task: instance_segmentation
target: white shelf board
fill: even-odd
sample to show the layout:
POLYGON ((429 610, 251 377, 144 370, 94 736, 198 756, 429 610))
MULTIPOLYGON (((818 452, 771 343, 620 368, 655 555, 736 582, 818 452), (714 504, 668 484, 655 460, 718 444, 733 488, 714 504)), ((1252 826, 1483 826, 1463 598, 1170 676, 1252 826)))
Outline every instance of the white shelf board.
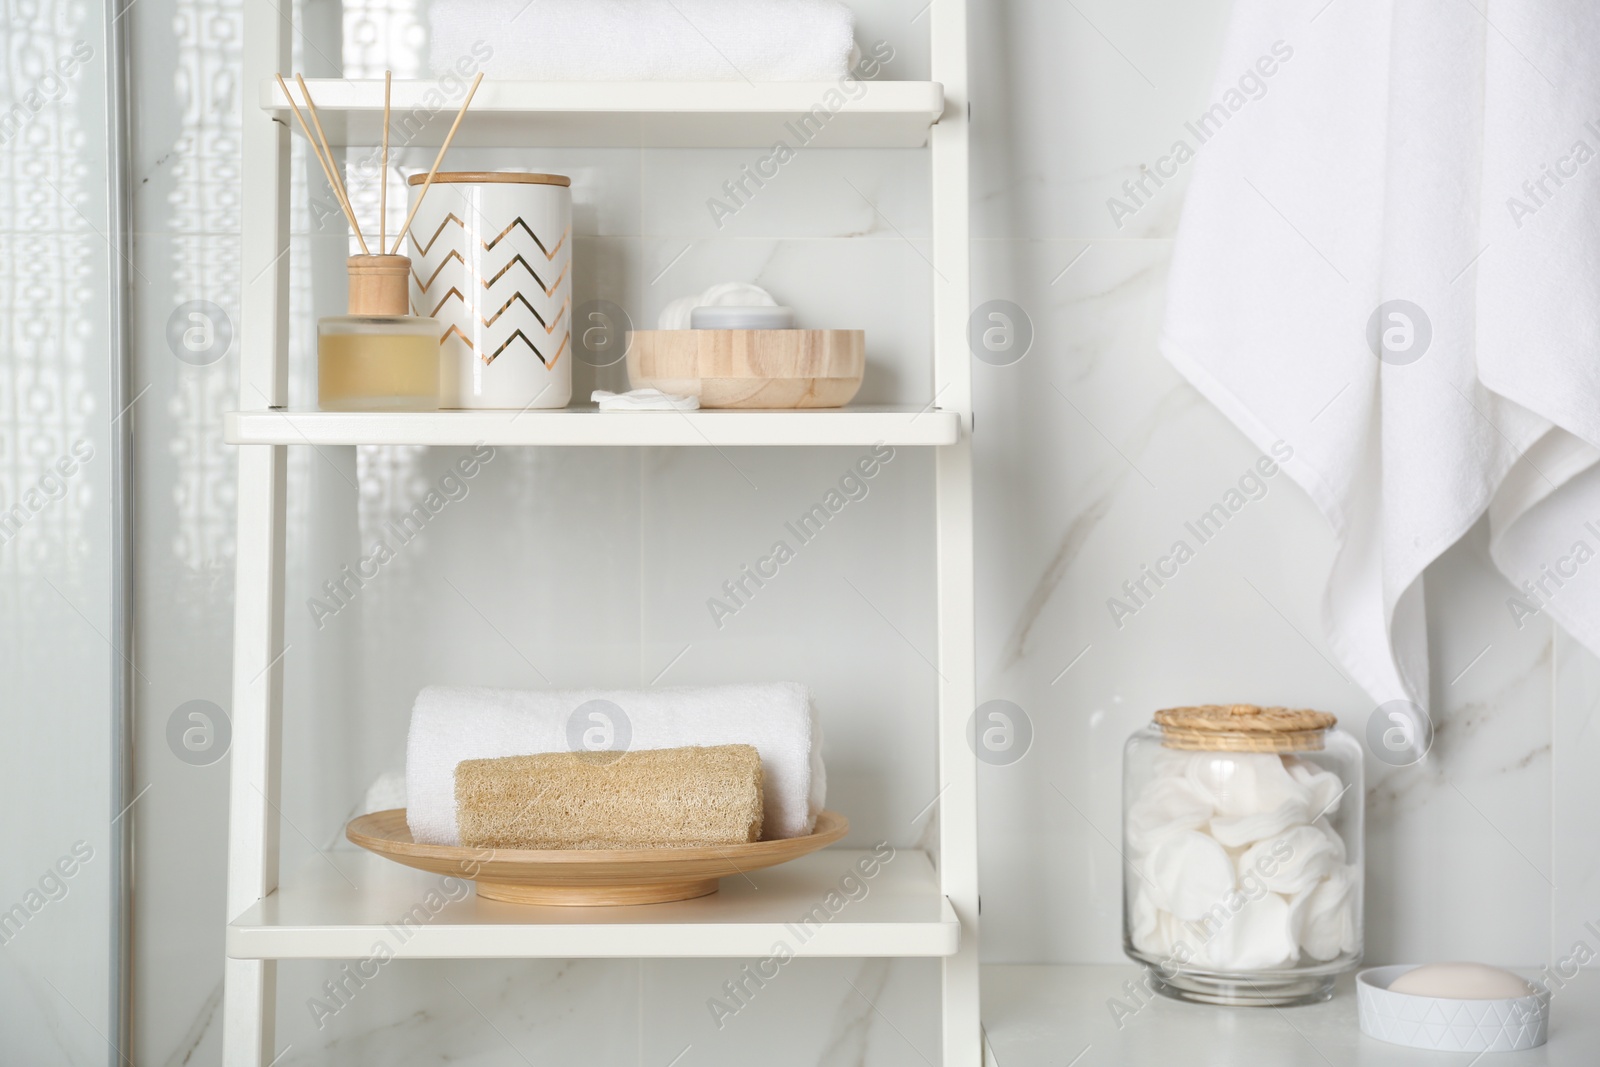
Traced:
MULTIPOLYGON (((851 99, 833 82, 755 83, 741 82, 537 82, 484 79, 453 144, 496 147, 595 146, 692 147, 771 147, 780 139, 791 147, 920 147, 928 143, 930 125, 937 122, 944 109, 943 86, 936 82, 856 81, 851 99), (816 116, 802 129, 800 116, 816 116)), ((307 79, 307 84, 330 142, 339 145, 369 146, 382 144, 383 80, 307 79)), ((396 80, 392 89, 391 138, 397 145, 438 146, 453 121, 463 94, 449 95, 433 81, 396 80)), ((259 105, 299 134, 299 125, 274 79, 265 79, 259 87, 259 105)), ((292 79, 289 87, 303 114, 307 107, 292 79)))
POLYGON ((1034 1067, 1075 1063, 1080 1067, 1163 1067, 1175 1064, 1236 1065, 1257 1064, 1275 1067, 1415 1067, 1419 1065, 1503 1067, 1593 1067, 1600 1049, 1600 975, 1588 969, 1553 995, 1549 1043, 1539 1048, 1522 1052, 1485 1054, 1477 1061, 1471 1054, 1427 1052, 1381 1041, 1359 1033, 1353 973, 1340 977, 1333 1000, 1321 1004, 1279 1009, 1256 1007, 1227 1008, 1185 1003, 1145 993, 1142 1008, 1122 984, 1139 980, 1141 970, 1131 965, 992 965, 981 968, 982 1011, 988 1067, 1034 1067), (1110 1004, 1114 1000, 1137 1012, 1113 1015, 1110 1004))
POLYGON ((781 940, 797 956, 947 956, 956 952, 961 928, 925 852, 902 849, 871 878, 861 880, 867 894, 845 904, 825 922, 801 923, 868 851, 828 849, 773 868, 722 879, 720 892, 694 900, 652 905, 595 908, 524 906, 480 899, 474 891, 446 900, 444 876, 414 870, 362 851, 326 851, 229 924, 226 943, 228 957, 254 959, 328 959, 369 957, 381 941, 396 958, 768 957, 781 940), (425 917, 430 890, 442 906, 431 916, 402 926, 401 920, 421 905, 425 917))
POLYGON ((800 411, 600 412, 592 406, 551 410, 354 413, 273 409, 225 413, 223 438, 231 444, 320 445, 390 444, 462 445, 677 446, 868 446, 881 442, 894 446, 938 446, 956 442, 961 418, 957 412, 915 407, 871 407, 800 411))

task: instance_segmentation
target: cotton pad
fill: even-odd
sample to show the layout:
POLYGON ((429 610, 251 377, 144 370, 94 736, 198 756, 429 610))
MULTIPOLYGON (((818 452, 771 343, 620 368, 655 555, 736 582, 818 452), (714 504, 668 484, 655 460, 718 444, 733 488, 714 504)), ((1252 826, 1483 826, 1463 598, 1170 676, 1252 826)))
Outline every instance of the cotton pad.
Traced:
POLYGON ((1262 840, 1278 836, 1290 828, 1308 823, 1311 812, 1303 799, 1289 798, 1268 810, 1215 818, 1210 822, 1210 831, 1217 841, 1230 848, 1243 847, 1262 840))
POLYGON ((1357 882, 1356 868, 1352 866, 1337 866, 1323 881, 1295 896, 1290 903, 1291 931, 1304 953, 1316 960, 1329 960, 1356 949, 1357 944, 1354 892, 1357 882))
POLYGON ((1155 778, 1186 777, 1194 765, 1209 758, 1208 754, 1172 749, 1161 749, 1152 756, 1152 773, 1155 778))
POLYGON ((1258 900, 1243 899, 1241 907, 1226 920, 1208 930, 1210 936, 1200 947, 1195 960, 1203 965, 1226 970, 1258 970, 1281 966, 1295 960, 1297 947, 1290 928, 1289 906, 1282 896, 1269 892, 1258 900))
POLYGON ((1347 851, 1343 839, 1326 818, 1321 818, 1312 824, 1327 836, 1334 849, 1338 863, 1343 864, 1347 859, 1347 851))
POLYGON ((1145 854, 1162 838, 1175 831, 1199 829, 1209 821, 1213 812, 1211 804, 1190 781, 1181 777, 1155 778, 1129 809, 1125 822, 1126 843, 1134 853, 1145 854))
POLYGON ((1200 753, 1190 764, 1187 777, 1212 804, 1221 816, 1233 816, 1253 814, 1279 807, 1293 800, 1303 806, 1309 804, 1311 793, 1290 774, 1281 756, 1268 753, 1200 753))
POLYGON ((1286 767, 1292 778, 1308 791, 1308 805, 1313 815, 1319 817, 1336 813, 1346 788, 1335 774, 1298 759, 1286 761, 1286 767))
POLYGON ((1210 837, 1194 831, 1178 831, 1161 840, 1152 851, 1143 866, 1157 896, 1156 903, 1181 920, 1199 919, 1232 893, 1236 885, 1234 864, 1226 851, 1210 837))
POLYGON ((1130 934, 1134 947, 1140 951, 1159 957, 1165 957, 1171 952, 1170 923, 1163 921, 1171 917, 1156 906, 1149 888, 1140 883, 1131 894, 1129 922, 1130 934))
POLYGON ((1238 864, 1241 876, 1248 871, 1254 872, 1264 886, 1271 891, 1288 895, 1298 894, 1311 888, 1327 876, 1342 860, 1328 836, 1318 826, 1300 825, 1255 844, 1243 854, 1238 864))

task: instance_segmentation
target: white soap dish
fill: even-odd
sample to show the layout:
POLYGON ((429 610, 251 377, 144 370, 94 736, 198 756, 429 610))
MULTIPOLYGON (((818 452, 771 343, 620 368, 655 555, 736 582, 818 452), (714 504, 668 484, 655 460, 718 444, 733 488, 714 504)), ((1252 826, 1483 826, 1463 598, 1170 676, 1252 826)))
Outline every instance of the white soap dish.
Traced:
POLYGON ((1360 1031, 1372 1037, 1396 1044, 1429 1050, 1470 1052, 1526 1050, 1545 1044, 1548 1029, 1549 994, 1541 989, 1525 996, 1500 999, 1453 999, 1392 992, 1388 986, 1401 975, 1414 969, 1410 964, 1367 968, 1356 975, 1360 1031))

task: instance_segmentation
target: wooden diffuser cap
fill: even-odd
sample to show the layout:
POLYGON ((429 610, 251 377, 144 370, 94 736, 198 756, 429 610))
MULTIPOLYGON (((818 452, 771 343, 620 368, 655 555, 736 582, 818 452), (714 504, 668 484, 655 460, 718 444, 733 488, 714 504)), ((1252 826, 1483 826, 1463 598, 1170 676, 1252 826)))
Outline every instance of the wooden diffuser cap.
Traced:
POLYGON ((408 294, 408 279, 411 263, 409 257, 401 255, 353 255, 347 261, 349 282, 348 299, 348 314, 363 316, 404 316, 410 313, 408 294))

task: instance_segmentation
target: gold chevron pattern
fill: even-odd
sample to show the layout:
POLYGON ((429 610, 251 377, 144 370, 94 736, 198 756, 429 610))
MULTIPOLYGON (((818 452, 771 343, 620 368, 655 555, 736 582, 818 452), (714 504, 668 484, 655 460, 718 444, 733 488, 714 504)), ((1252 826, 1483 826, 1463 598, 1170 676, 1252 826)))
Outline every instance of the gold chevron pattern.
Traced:
POLYGON ((514 380, 521 380, 530 365, 538 375, 557 368, 571 342, 571 227, 565 212, 519 211, 498 233, 485 232, 486 215, 499 222, 512 212, 460 210, 431 214, 426 222, 416 220, 425 237, 410 234, 414 262, 411 304, 441 322, 441 354, 496 367, 494 380, 500 380, 501 367, 511 365, 514 380), (553 242, 547 240, 554 227, 540 235, 541 221, 559 217, 560 232, 553 242))
POLYGON ((521 227, 536 244, 545 255, 547 262, 552 260, 560 251, 571 232, 570 226, 565 229, 553 248, 547 249, 543 242, 526 223, 519 215, 499 234, 491 240, 481 242, 484 251, 491 251, 508 235, 516 228, 521 227))
POLYGON ((548 361, 541 350, 518 328, 509 339, 493 352, 477 353, 470 338, 457 326, 452 323, 441 337, 441 345, 452 336, 457 337, 466 348, 480 356, 486 366, 492 364, 497 357, 516 340, 520 338, 547 369, 552 369, 564 351, 570 338, 570 332, 563 335, 553 356, 548 361))
POLYGON ((412 275, 423 293, 428 293, 433 283, 448 264, 451 258, 462 264, 462 269, 466 268, 465 260, 459 251, 452 249, 449 253, 433 272, 425 283, 413 268, 412 275))
POLYGON ((525 344, 548 370, 555 366, 570 339, 570 334, 564 334, 553 356, 547 360, 541 350, 519 329, 493 352, 476 353, 471 340, 458 326, 452 324, 441 337, 441 345, 452 336, 456 336, 467 349, 478 354, 486 366, 492 364, 516 339, 521 339, 525 344))
POLYGON ((491 354, 481 355, 486 365, 491 364, 517 339, 521 339, 547 369, 553 369, 563 353, 571 335, 563 335, 559 346, 552 357, 547 360, 538 348, 519 328, 509 339, 491 354))
POLYGON ((439 302, 428 315, 428 317, 438 317, 440 312, 452 296, 465 303, 465 297, 459 289, 452 287, 439 302))
POLYGON ((551 334, 555 328, 560 323, 562 315, 570 305, 570 295, 557 310, 549 324, 521 293, 517 293, 489 318, 480 320, 485 327, 493 326, 512 305, 519 302, 528 310, 545 330, 547 335, 551 334))
POLYGON ((544 291, 546 296, 551 296, 560 285, 566 274, 567 266, 563 265, 561 272, 552 285, 546 288, 543 280, 521 255, 517 254, 497 273, 492 277, 483 281, 483 288, 487 290, 500 280, 518 264, 521 264, 544 291))
POLYGON ((459 227, 465 229, 465 224, 463 220, 453 213, 449 213, 430 238, 425 246, 419 244, 414 231, 409 235, 413 248, 421 255, 426 256, 443 231, 446 226, 453 222, 459 227))
MULTIPOLYGON (((521 293, 516 293, 489 318, 480 320, 485 327, 493 326, 508 309, 520 302, 545 330, 546 334, 551 334, 560 321, 562 314, 570 307, 571 297, 567 298, 557 310, 551 322, 547 323, 545 319, 521 293)), ((453 287, 425 317, 438 318, 446 303, 453 297, 465 303, 465 298, 459 289, 453 287)), ((413 303, 412 313, 422 317, 422 313, 413 303)))

